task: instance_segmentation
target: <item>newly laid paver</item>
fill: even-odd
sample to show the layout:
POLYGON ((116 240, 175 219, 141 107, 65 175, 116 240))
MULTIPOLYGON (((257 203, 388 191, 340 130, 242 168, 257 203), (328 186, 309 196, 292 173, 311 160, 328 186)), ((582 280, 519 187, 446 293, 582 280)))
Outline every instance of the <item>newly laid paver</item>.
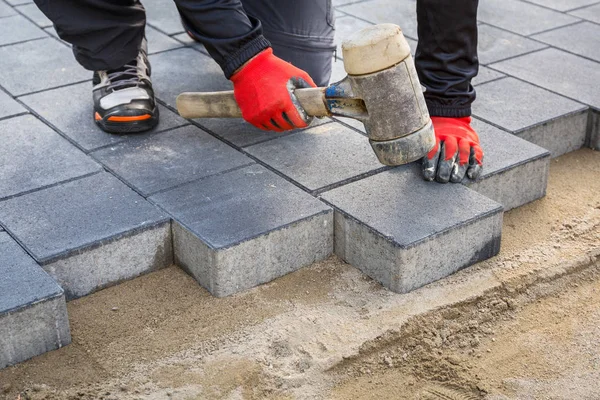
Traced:
POLYGON ((134 138, 113 146, 107 147, 91 154, 98 160, 145 196, 177 186, 187 182, 235 168, 253 163, 251 159, 195 126, 192 125, 147 137, 134 138))
POLYGON ((0 232, 0 369, 23 361, 33 357, 69 344, 71 339, 64 292, 32 258, 5 232, 0 232))
POLYGON ((588 7, 581 8, 574 11, 570 12, 571 15, 584 19, 598 23, 600 23, 600 2, 595 4, 588 7))
POLYGON ((487 0, 479 3, 478 14, 478 20, 503 29, 526 36, 573 23, 579 20, 578 18, 519 0, 487 0))
POLYGON ((503 205, 507 211, 543 197, 546 192, 550 160, 550 152, 536 145, 477 119, 472 119, 472 125, 478 134, 484 153, 484 167, 480 178, 476 181, 465 179, 464 183, 473 190, 503 205))
POLYGON ((486 24, 478 24, 478 57, 481 64, 487 64, 526 53, 544 48, 548 46, 530 39, 518 35, 486 24))
POLYGON ((462 185, 446 185, 423 181, 417 164, 411 164, 375 175, 335 189, 321 196, 335 207, 335 253, 392 291, 403 293, 410 291, 449 275, 460 269, 493 256, 499 252, 502 221, 502 206, 462 185))
POLYGON ((329 123, 305 130, 288 136, 247 147, 245 151, 287 176, 310 191, 315 191, 323 188, 364 174, 371 173, 386 168, 377 159, 366 137, 338 123, 329 123))
POLYGON ((53 24, 39 8, 34 3, 24 4, 26 5, 17 6, 16 9, 27 17, 32 21, 39 27, 44 28, 53 26, 53 24))
POLYGON ((145 30, 146 36, 148 43, 148 54, 152 54, 176 48, 183 47, 182 43, 181 43, 165 34, 152 27, 147 25, 145 30))
POLYGON ((589 105, 600 108, 600 69, 598 63, 557 49, 550 48, 511 59, 492 64, 492 68, 508 74, 589 105))
POLYGON ((46 33, 41 29, 21 15, 14 15, 2 19, 0 23, 0 46, 20 42, 46 37, 46 33))
MULTIPOLYGON (((90 150, 122 141, 141 134, 119 135, 105 133, 94 123, 93 116, 92 83, 90 81, 25 96, 19 98, 43 118, 75 142, 85 150, 90 150)), ((163 106, 159 105, 160 118, 158 126, 149 133, 158 132, 187 124, 188 122, 163 106)))
POLYGON ((184 32, 184 29, 181 23, 180 17, 174 2, 170 0, 145 0, 144 5, 147 17, 147 23, 169 35, 184 32))
POLYGON ((472 85, 474 86, 478 85, 494 80, 501 78, 506 76, 504 74, 484 66, 479 66, 478 74, 472 81, 472 85))
POLYGON ((153 55, 149 57, 152 67, 153 82, 157 97, 174 107, 176 106, 175 99, 182 92, 232 90, 231 84, 225 77, 219 66, 210 57, 190 48, 182 48, 163 53, 153 55))
POLYGON ((477 99, 472 106, 474 115, 514 133, 518 136, 551 151, 554 157, 579 149, 584 145, 586 136, 587 114, 586 106, 556 94, 510 77, 477 86, 477 99))
POLYGON ((0 158, 2 162, 2 168, 0 168, 0 199, 15 195, 99 171, 102 167, 32 115, 24 115, 0 121, 0 158))
POLYGON ((338 7, 339 10, 346 13, 374 24, 387 23, 393 23, 399 25, 403 31, 404 35, 412 39, 417 39, 416 0, 393 1, 385 0, 374 0, 355 3, 338 7))
POLYGON ((23 106, 13 99, 6 93, 0 89, 0 119, 23 113, 27 111, 23 106))
POLYGON ((600 25, 588 21, 532 36, 537 40, 541 41, 562 49, 600 62, 600 25))
POLYGON ((68 299, 83 296, 104 287, 171 264, 172 259, 170 225, 169 218, 120 181, 108 173, 101 173, 0 202, 0 222, 64 289, 68 299))
POLYGON ((1 0, 0 1, 0 18, 8 17, 9 16, 16 15, 17 13, 14 9, 5 2, 1 0))
POLYGON ((538 4, 538 5, 554 9, 562 12, 586 6, 597 2, 597 0, 527 0, 528 2, 538 4))
POLYGON ((174 217, 173 225, 175 262, 186 270, 203 286, 216 296, 226 296, 261 284, 325 258, 333 251, 333 212, 328 206, 261 166, 254 165, 223 174, 213 176, 154 196, 150 199, 157 203, 174 217))
POLYGON ((91 78, 91 73, 80 66, 75 60, 71 50, 51 37, 44 39, 36 40, 9 46, 0 47, 0 84, 13 95, 15 96, 77 82, 91 78))

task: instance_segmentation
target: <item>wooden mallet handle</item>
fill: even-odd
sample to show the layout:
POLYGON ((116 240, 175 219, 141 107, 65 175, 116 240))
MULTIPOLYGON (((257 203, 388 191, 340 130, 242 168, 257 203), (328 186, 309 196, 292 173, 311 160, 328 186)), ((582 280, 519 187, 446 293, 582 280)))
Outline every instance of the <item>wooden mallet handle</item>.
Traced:
MULTIPOLYGON (((177 98, 176 102, 178 111, 181 116, 185 118, 242 118, 241 111, 234 98, 233 91, 223 91, 221 92, 189 92, 181 93, 177 98)), ((326 88, 303 88, 294 90, 295 96, 308 115, 319 117, 327 116, 331 115, 326 105, 324 92, 326 88)))

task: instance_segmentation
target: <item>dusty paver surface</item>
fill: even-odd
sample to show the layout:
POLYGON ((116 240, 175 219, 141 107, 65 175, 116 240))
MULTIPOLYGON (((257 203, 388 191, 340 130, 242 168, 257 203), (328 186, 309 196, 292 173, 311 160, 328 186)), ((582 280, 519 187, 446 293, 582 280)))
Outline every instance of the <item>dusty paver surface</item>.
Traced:
POLYGON ((403 387, 408 398, 417 398, 434 383, 454 384, 480 397, 486 392, 491 399, 544 398, 564 398, 567 382, 573 393, 593 393, 598 387, 598 324, 600 221, 600 153, 585 149, 553 160, 547 197, 506 214, 504 222, 505 235, 500 255, 463 271, 447 279, 407 295, 394 295, 334 257, 248 292, 224 299, 215 299, 175 266, 68 303, 73 339, 72 345, 0 371, 3 398, 14 400, 20 392, 32 399, 96 398, 149 399, 252 398, 396 398, 403 387), (536 281, 546 270, 577 262, 583 257, 584 262, 562 278, 536 281), (504 283, 486 293, 479 292, 492 275, 504 283), (441 296, 458 302, 437 311, 434 306, 441 296), (419 314, 419 310, 428 312, 412 320, 405 315, 419 314), (474 299, 467 292, 485 293, 474 299), (381 346, 380 334, 389 341, 381 346))

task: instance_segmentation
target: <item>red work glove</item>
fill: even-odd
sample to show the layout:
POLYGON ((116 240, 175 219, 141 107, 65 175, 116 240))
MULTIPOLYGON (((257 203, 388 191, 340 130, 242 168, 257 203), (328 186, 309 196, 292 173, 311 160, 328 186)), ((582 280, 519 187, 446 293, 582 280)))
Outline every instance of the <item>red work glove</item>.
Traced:
POLYGON ((471 179, 476 179, 480 175, 483 164, 483 152, 480 146, 478 135, 470 125, 471 117, 455 118, 431 117, 436 137, 436 143, 434 147, 422 161, 423 177, 429 181, 435 180, 442 183, 453 182, 461 182, 466 174, 471 179))
POLYGON ((294 88, 317 87, 306 72, 273 55, 272 49, 268 48, 260 53, 248 62, 230 78, 234 86, 234 96, 242 112, 243 119, 258 128, 265 130, 271 130, 281 132, 287 130, 306 127, 311 119, 299 104, 293 93, 294 88))

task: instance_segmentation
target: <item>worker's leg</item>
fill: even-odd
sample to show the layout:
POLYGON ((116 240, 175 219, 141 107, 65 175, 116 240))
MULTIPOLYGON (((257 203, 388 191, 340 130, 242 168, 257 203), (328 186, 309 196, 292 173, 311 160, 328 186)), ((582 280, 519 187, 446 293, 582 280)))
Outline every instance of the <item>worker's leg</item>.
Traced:
POLYGON ((53 23, 60 38, 73 45, 73 51, 77 60, 84 68, 94 71, 116 69, 136 58, 144 35, 145 21, 145 10, 138 0, 35 0, 38 7, 53 23))
POLYGON ((457 0, 450 2, 443 0, 417 0, 418 31, 418 43, 415 61, 420 80, 426 89, 425 96, 429 111, 432 116, 450 117, 463 117, 471 115, 471 104, 475 98, 475 91, 471 84, 471 79, 478 73, 477 42, 477 14, 478 0, 457 0))
POLYGON ((329 82, 331 71, 331 65, 335 48, 334 39, 334 21, 331 0, 242 0, 244 8, 248 14, 257 18, 262 22, 265 37, 271 42, 275 55, 308 72, 318 86, 326 86, 329 82))

